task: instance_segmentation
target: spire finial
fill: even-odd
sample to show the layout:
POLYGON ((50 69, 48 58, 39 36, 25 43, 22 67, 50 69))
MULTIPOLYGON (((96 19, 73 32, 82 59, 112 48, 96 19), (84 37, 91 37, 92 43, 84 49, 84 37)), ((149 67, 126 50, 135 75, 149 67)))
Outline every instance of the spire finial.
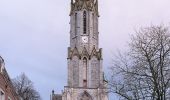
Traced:
POLYGON ((52 94, 54 94, 54 90, 52 90, 52 94))

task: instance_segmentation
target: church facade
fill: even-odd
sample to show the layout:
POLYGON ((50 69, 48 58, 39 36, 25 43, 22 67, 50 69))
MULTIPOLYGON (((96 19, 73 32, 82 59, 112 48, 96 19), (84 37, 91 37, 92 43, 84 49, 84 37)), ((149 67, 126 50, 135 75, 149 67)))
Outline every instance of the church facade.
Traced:
POLYGON ((103 66, 102 61, 103 61, 102 54, 102 50, 99 46, 99 41, 98 20, 99 16, 98 9, 98 0, 71 0, 70 22, 70 47, 68 47, 68 59, 67 57, 68 63, 68 85, 64 87, 64 90, 61 96, 57 95, 55 95, 53 91, 52 96, 52 100, 108 100, 107 82, 104 78, 103 66))

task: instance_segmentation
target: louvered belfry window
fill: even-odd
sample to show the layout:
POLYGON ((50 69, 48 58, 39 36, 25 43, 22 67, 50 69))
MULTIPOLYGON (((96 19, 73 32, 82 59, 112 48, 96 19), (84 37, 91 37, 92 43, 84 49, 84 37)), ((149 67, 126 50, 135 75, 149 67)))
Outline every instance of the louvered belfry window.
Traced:
POLYGON ((83 14, 83 34, 86 34, 86 11, 84 11, 83 14))

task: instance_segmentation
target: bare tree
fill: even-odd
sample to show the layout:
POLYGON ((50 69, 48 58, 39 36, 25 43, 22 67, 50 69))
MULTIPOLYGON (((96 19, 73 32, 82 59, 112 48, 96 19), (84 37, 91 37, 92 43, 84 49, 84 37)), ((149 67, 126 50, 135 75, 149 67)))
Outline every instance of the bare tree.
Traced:
POLYGON ((119 52, 115 57, 113 61, 113 65, 111 68, 111 76, 109 81, 110 91, 120 96, 120 99, 125 100, 170 100, 170 94, 169 96, 170 90, 170 34, 167 27, 161 26, 150 26, 152 27, 143 28, 134 35, 133 34, 129 44, 129 48, 126 53, 125 51, 124 53, 119 52))
POLYGON ((29 79, 28 78, 24 73, 14 79, 13 80, 13 84, 16 89, 17 92, 21 99, 22 100, 41 100, 39 93, 36 91, 31 80, 29 79))

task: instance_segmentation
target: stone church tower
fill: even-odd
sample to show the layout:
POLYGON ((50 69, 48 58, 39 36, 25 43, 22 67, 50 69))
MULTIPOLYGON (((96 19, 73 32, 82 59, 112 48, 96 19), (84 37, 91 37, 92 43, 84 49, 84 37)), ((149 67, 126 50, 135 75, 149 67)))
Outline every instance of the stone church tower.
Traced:
POLYGON ((62 96, 62 100, 108 100, 107 87, 107 81, 104 80, 104 75, 102 67, 103 67, 102 62, 102 50, 99 46, 99 42, 98 21, 99 16, 98 9, 98 0, 71 0, 70 22, 70 46, 68 49, 68 86, 65 86, 62 96))

